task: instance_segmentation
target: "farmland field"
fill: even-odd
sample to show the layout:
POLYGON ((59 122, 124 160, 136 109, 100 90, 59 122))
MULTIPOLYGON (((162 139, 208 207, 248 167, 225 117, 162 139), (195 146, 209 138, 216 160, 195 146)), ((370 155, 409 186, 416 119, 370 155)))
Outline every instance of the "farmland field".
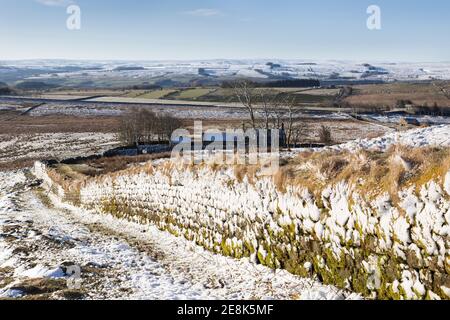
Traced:
MULTIPOLYGON (((431 83, 392 83, 394 84, 362 85, 354 86, 353 94, 344 100, 350 104, 371 105, 376 105, 395 106, 399 100, 403 100, 408 101, 416 105, 426 106, 427 105, 431 107, 435 104, 442 106, 450 106, 450 100, 443 93, 440 89, 431 83)), ((448 91, 450 88, 450 83, 446 82, 443 86, 448 91)))
POLYGON ((172 89, 164 89, 160 90, 157 90, 149 91, 142 93, 138 94, 132 97, 138 98, 145 99, 160 99, 164 98, 168 95, 169 95, 179 91, 178 90, 172 89))
POLYGON ((170 97, 171 99, 190 100, 196 100, 199 99, 200 101, 202 96, 207 95, 215 91, 214 89, 200 88, 192 88, 194 89, 189 89, 180 91, 175 94, 171 94, 170 97))

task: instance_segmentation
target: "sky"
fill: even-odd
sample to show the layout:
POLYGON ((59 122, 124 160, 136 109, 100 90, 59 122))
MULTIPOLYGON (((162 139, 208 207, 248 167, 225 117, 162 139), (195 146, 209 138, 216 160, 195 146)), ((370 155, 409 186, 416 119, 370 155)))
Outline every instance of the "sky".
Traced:
POLYGON ((305 59, 328 60, 408 61, 426 62, 450 61, 450 0, 308 0, 106 0, 0 0, 0 60, 41 59, 135 60, 195 60, 218 59, 305 59), (81 30, 69 30, 66 25, 68 5, 77 4, 81 11, 81 30), (366 21, 370 17, 366 9, 371 5, 378 5, 381 10, 381 30, 368 30, 366 21))

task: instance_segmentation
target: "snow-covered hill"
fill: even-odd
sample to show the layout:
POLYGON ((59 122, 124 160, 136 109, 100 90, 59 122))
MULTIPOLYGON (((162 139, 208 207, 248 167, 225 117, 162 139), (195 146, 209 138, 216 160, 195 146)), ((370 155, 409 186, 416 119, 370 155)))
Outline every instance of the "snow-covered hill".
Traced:
POLYGON ((247 77, 264 79, 273 78, 311 78, 323 80, 381 80, 385 81, 398 80, 415 80, 450 79, 450 62, 434 63, 381 62, 359 61, 342 61, 288 60, 216 60, 194 61, 88 61, 30 60, 32 61, 8 61, 0 62, 0 81, 3 77, 10 77, 16 73, 25 75, 29 79, 55 79, 56 74, 59 78, 84 77, 104 77, 151 78, 169 76, 173 78, 183 75, 226 78, 235 77, 247 77))

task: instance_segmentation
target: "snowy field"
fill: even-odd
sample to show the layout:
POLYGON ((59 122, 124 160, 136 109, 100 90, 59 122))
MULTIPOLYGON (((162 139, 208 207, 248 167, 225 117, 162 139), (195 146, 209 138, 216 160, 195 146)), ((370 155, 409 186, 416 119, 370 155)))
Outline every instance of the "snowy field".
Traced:
POLYGON ((118 142, 115 134, 107 133, 57 133, 35 134, 0 135, 0 163, 4 164, 14 161, 32 159, 52 159, 61 160, 73 157, 86 156, 93 154, 100 153, 115 147, 118 142))
MULTIPOLYGON (((449 117, 437 116, 416 116, 410 115, 405 118, 411 119, 415 119, 416 120, 421 124, 433 125, 446 124, 450 124, 450 119, 449 117)), ((402 122, 400 121, 406 117, 404 116, 395 116, 373 115, 365 115, 361 117, 369 120, 373 120, 378 121, 382 123, 392 123, 397 124, 402 122)))
POLYGON ((430 127, 411 130, 404 132, 394 132, 378 138, 372 139, 362 139, 331 147, 334 150, 352 150, 363 149, 385 151, 390 147, 397 144, 413 147, 436 146, 437 147, 450 147, 450 125, 439 125, 430 127))
MULTIPOLYGON (((120 102, 101 104, 97 104, 93 102, 87 104, 79 103, 68 103, 63 105, 56 103, 49 103, 34 110, 29 114, 33 116, 59 115, 78 116, 84 117, 89 116, 120 116, 127 112, 132 108, 144 107, 159 113, 164 113, 169 114, 181 119, 210 119, 214 120, 219 119, 242 119, 248 117, 248 113, 241 108, 231 107, 218 107, 212 106, 206 107, 199 104, 198 106, 183 106, 183 103, 176 103, 167 100, 168 105, 164 105, 164 102, 158 101, 144 101, 148 104, 156 103, 153 105, 139 105, 139 101, 133 101, 130 99, 129 103, 138 103, 131 106, 120 106, 120 102)), ((110 100, 116 100, 115 97, 110 100)))
POLYGON ((397 145, 402 145, 412 147, 423 147, 427 146, 446 147, 450 147, 450 125, 440 125, 424 128, 414 129, 402 132, 387 132, 386 134, 376 138, 357 139, 344 143, 324 148, 306 148, 308 149, 302 148, 294 149, 281 153, 282 158, 291 158, 297 156, 299 153, 312 150, 317 152, 324 151, 348 151, 355 152, 359 150, 386 151, 391 147, 397 145))

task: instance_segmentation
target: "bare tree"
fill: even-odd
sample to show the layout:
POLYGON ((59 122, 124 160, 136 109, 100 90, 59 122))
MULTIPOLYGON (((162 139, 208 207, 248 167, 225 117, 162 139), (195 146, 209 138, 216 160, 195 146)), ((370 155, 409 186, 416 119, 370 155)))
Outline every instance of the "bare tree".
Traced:
POLYGON ((450 92, 446 86, 445 83, 439 82, 433 82, 433 84, 438 90, 444 94, 447 99, 450 99, 450 92))
POLYGON ((157 129, 159 117, 153 112, 148 110, 143 110, 139 112, 139 117, 138 121, 139 125, 138 127, 141 132, 141 138, 143 142, 148 142, 146 143, 153 141, 156 129, 157 129))
POLYGON ((279 94, 277 95, 276 95, 272 98, 271 103, 269 110, 270 115, 273 121, 273 128, 278 129, 282 129, 283 125, 283 122, 286 117, 287 113, 286 105, 288 101, 287 97, 289 96, 283 94, 279 94))
POLYGON ((163 139, 161 140, 169 141, 170 145, 172 143, 171 138, 173 132, 178 129, 182 127, 182 121, 179 119, 166 114, 167 115, 162 115, 158 117, 159 122, 159 128, 158 132, 159 140, 163 139))
POLYGON ((284 108, 285 100, 283 94, 273 94, 267 89, 263 88, 258 90, 258 93, 260 105, 260 112, 264 120, 264 128, 269 131, 272 121, 272 128, 281 129, 283 120, 286 114, 286 109, 284 108))
POLYGON ((120 122, 119 129, 119 137, 122 143, 129 145, 134 145, 138 146, 140 142, 142 137, 141 138, 142 131, 140 127, 141 126, 140 121, 139 113, 135 111, 131 111, 133 112, 128 113, 122 117, 120 122))
POLYGON ((289 147, 295 140, 297 144, 299 138, 303 132, 301 126, 295 125, 298 113, 301 111, 297 106, 295 97, 288 94, 279 93, 277 94, 272 92, 266 88, 256 88, 251 82, 243 80, 236 83, 234 87, 235 93, 238 99, 244 106, 250 115, 251 125, 255 130, 258 126, 256 116, 260 115, 263 120, 263 127, 267 130, 272 129, 285 129, 286 138, 286 142, 289 147), (288 121, 287 128, 284 128, 284 121, 288 121))
POLYGON ((297 106, 297 101, 296 97, 288 94, 281 94, 276 96, 274 107, 270 111, 274 120, 274 128, 279 129, 284 128, 285 130, 286 145, 289 147, 299 142, 300 138, 304 133, 304 128, 302 124, 298 121, 298 117, 302 110, 297 106), (284 125, 286 122, 286 126, 284 125))
POLYGON ((267 91, 260 94, 261 99, 262 113, 264 117, 266 130, 270 128, 269 123, 271 119, 273 121, 272 128, 279 129, 284 129, 285 139, 286 144, 288 147, 297 143, 304 132, 302 125, 297 123, 298 121, 298 116, 301 110, 297 105, 296 97, 288 94, 282 94, 270 95, 267 91), (285 122, 287 122, 287 126, 284 126, 285 122))
POLYGON ((303 127, 301 126, 295 126, 295 123, 299 114, 301 111, 297 106, 295 97, 291 97, 286 100, 288 119, 288 123, 286 133, 287 145, 290 146, 294 143, 297 144, 301 134, 303 133, 303 127))
POLYGON ((302 137, 306 136, 305 135, 305 128, 302 124, 295 126, 294 125, 291 131, 290 143, 291 144, 287 146, 293 146, 298 145, 301 141, 302 137))
POLYGON ((342 103, 343 103, 345 99, 353 94, 353 88, 350 86, 344 86, 344 87, 340 89, 339 93, 335 96, 333 102, 334 104, 340 106, 338 107, 342 107, 342 103))
POLYGON ((247 110, 249 114, 252 128, 256 128, 255 106, 256 102, 256 91, 254 85, 250 81, 246 80, 236 81, 234 87, 234 92, 236 96, 240 102, 247 110))
POLYGON ((320 141, 321 142, 327 145, 331 144, 333 140, 332 137, 331 130, 329 127, 322 125, 319 131, 319 135, 320 141))
POLYGON ((271 99, 266 90, 260 89, 258 93, 258 94, 261 104, 262 109, 261 112, 263 116, 264 120, 264 128, 269 131, 269 126, 271 114, 271 99))
POLYGON ((271 111, 273 122, 273 128, 278 129, 282 129, 284 122, 283 122, 286 116, 287 112, 287 110, 283 107, 278 107, 280 108, 272 109, 271 111))

